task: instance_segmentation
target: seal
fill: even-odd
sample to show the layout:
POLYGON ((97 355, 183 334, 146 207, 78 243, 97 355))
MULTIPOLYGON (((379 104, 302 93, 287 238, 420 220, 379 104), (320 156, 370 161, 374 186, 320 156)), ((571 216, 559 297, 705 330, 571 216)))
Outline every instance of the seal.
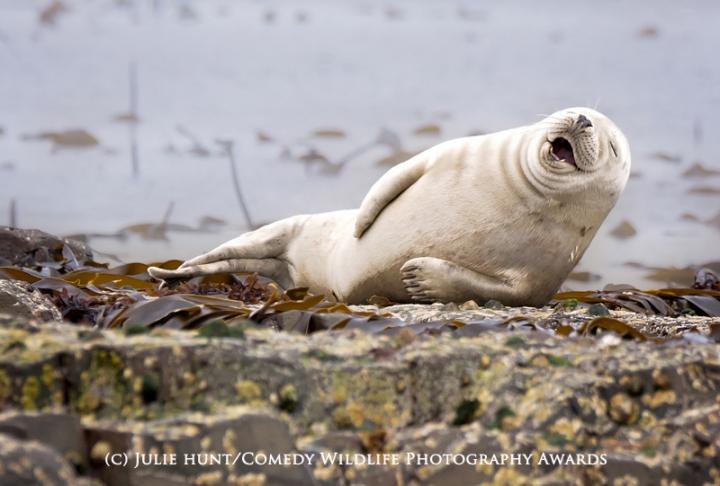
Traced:
POLYGON ((147 269, 151 276, 161 279, 177 279, 220 273, 258 272, 284 286, 330 289, 339 300, 360 305, 376 294, 397 302, 484 302, 493 299, 510 306, 547 304, 580 259, 628 181, 631 160, 630 149, 624 134, 606 117, 593 109, 574 108, 559 111, 532 125, 486 135, 461 138, 439 144, 390 169, 370 190, 359 209, 291 217, 242 235, 182 264, 177 270, 147 269))

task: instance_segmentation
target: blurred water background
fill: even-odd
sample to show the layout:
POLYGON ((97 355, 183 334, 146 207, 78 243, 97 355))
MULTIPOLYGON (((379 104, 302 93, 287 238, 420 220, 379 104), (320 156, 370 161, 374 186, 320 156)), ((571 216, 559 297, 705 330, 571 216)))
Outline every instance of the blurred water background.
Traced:
POLYGON ((627 134, 633 154, 633 174, 623 194, 566 286, 573 289, 600 288, 608 283, 626 283, 646 288, 689 281, 692 266, 720 260, 720 3, 714 1, 662 0, 651 2, 592 1, 300 0, 0 0, 0 222, 62 235, 83 234, 95 250, 128 261, 157 261, 195 256, 249 229, 236 195, 229 151, 230 143, 241 190, 253 226, 295 215, 358 207, 368 188, 393 164, 442 141, 474 133, 487 133, 529 124, 558 109, 576 106, 598 107, 627 134))

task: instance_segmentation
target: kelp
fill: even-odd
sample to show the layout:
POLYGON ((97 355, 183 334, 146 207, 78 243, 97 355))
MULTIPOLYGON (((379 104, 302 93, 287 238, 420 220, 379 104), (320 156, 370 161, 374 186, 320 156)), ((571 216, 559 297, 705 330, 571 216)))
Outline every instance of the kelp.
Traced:
POLYGON ((39 16, 39 22, 46 25, 51 26, 55 25, 59 16, 64 13, 69 12, 69 8, 63 3, 58 0, 55 0, 47 6, 40 11, 39 16))
POLYGON ((26 135, 22 138, 25 140, 52 140, 55 148, 62 147, 86 147, 99 145, 99 141, 93 135, 82 129, 72 129, 60 132, 43 132, 36 135, 26 135))
POLYGON ((262 284, 257 274, 243 278, 230 274, 221 274, 204 277, 180 284, 175 289, 163 288, 155 286, 147 292, 151 295, 160 297, 177 294, 187 294, 217 296, 223 296, 232 300, 237 300, 251 304, 262 302, 268 300, 272 294, 272 289, 267 285, 262 284))
POLYGON ((697 162, 694 164, 681 175, 684 177, 705 177, 709 176, 720 175, 720 171, 715 169, 711 169, 704 167, 701 163, 697 162))
POLYGON ((346 136, 345 131, 338 129, 318 129, 312 132, 312 137, 329 138, 345 138, 346 136))
POLYGON ((622 338, 633 339, 643 342, 648 340, 649 338, 634 328, 616 319, 608 317, 598 317, 590 321, 586 321, 575 327, 568 325, 560 325, 556 331, 557 335, 566 336, 574 334, 582 336, 596 335, 600 330, 607 331, 612 331, 622 338))
POLYGON ((712 195, 716 195, 720 194, 720 188, 716 187, 708 186, 699 186, 688 189, 687 193, 692 194, 712 195))
POLYGON ((623 221, 609 233, 610 235, 616 238, 620 239, 624 239, 632 237, 636 235, 637 231, 632 224, 627 221, 623 221))
POLYGON ((423 125, 416 128, 413 132, 413 134, 418 135, 424 135, 437 136, 441 134, 441 129, 438 125, 432 124, 423 125))
MULTIPOLYGON (((563 292, 556 295, 549 305, 555 305, 570 299, 575 299, 586 307, 592 304, 601 303, 612 309, 623 309, 644 314, 655 314, 665 316, 673 316, 678 315, 687 309, 692 309, 701 314, 713 317, 720 317, 720 291, 703 288, 669 288, 643 291, 627 286, 619 286, 615 288, 608 287, 603 291, 577 291, 563 292)), ((706 285, 712 288, 712 278, 701 278, 703 282, 697 286, 706 285)), ((707 269, 698 271, 698 275, 715 275, 707 269)))
MULTIPOLYGON (((556 308, 551 318, 540 320, 522 316, 505 319, 442 320, 427 322, 405 322, 386 312, 382 308, 396 304, 381 296, 373 296, 369 302, 379 307, 378 311, 360 311, 321 295, 312 295, 307 287, 282 290, 273 282, 256 274, 221 274, 194 278, 169 288, 149 276, 146 263, 128 263, 111 268, 91 262, 79 263, 69 249, 61 248, 55 263, 34 262, 28 267, 0 267, 0 278, 22 281, 49 296, 66 321, 96 329, 150 329, 161 328, 186 330, 201 329, 210 324, 216 327, 256 326, 284 332, 307 334, 324 331, 343 332, 358 330, 406 339, 408 335, 436 336, 449 333, 457 337, 470 337, 493 331, 516 331, 529 330, 567 337, 582 337, 612 334, 620 338, 644 342, 670 343, 685 342, 720 342, 720 323, 711 324, 708 336, 690 331, 669 340, 644 335, 636 329, 608 315, 607 309, 624 309, 647 315, 675 316, 689 312, 720 317, 720 293, 717 274, 706 268, 696 273, 695 288, 672 288, 642 291, 626 285, 608 286, 604 291, 562 292, 548 304, 556 308), (581 322, 572 324, 563 316, 577 308, 588 308, 587 317, 580 317, 581 322), (605 312, 589 312, 592 307, 605 312)), ((179 268, 180 260, 151 264, 168 269, 179 268)), ((468 303, 444 310, 481 309, 476 303, 468 303)), ((502 303, 491 301, 484 308, 503 309, 502 303)), ((236 338, 245 334, 235 333, 236 338)))

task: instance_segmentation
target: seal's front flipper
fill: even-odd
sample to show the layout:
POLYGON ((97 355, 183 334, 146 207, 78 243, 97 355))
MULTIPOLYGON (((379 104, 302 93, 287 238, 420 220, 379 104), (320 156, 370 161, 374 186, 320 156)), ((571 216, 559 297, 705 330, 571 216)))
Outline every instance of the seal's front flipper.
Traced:
POLYGON ((418 180, 425 172, 429 166, 429 157, 426 151, 391 169, 380 178, 372 187, 364 199, 357 215, 354 233, 355 238, 360 238, 363 233, 374 221, 382 209, 418 180))
POLYGON ((182 267, 175 270, 168 270, 150 266, 147 271, 152 277, 166 281, 185 279, 222 273, 256 273, 272 279, 285 289, 296 287, 288 271, 287 264, 280 260, 272 258, 264 259, 228 259, 205 264, 191 265, 182 267))
POLYGON ((491 299, 497 300, 507 305, 513 305, 522 293, 522 289, 511 285, 501 279, 482 274, 448 261, 431 257, 422 257, 409 260, 401 267, 402 279, 411 299, 422 302, 463 302, 474 300, 481 305, 491 299))

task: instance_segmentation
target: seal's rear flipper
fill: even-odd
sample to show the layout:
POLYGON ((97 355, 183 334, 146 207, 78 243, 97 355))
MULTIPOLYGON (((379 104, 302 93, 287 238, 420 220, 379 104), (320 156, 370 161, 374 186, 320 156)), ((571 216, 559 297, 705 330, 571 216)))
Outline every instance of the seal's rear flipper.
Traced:
POLYGON ((271 258, 263 259, 228 259, 205 264, 186 266, 173 270, 168 270, 150 266, 147 271, 153 277, 164 281, 169 284, 173 280, 188 279, 196 277, 224 273, 258 273, 275 281, 285 289, 296 287, 288 271, 286 263, 280 260, 271 258))

